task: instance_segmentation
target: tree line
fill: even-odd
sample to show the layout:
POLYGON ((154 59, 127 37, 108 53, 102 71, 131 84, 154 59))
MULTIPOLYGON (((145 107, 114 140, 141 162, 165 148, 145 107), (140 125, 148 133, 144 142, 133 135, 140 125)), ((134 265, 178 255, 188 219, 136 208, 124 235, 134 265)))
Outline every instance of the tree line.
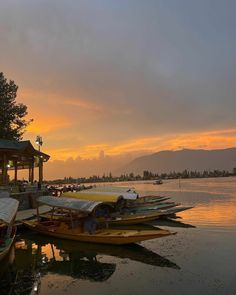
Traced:
POLYGON ((232 172, 224 170, 214 170, 194 171, 190 171, 186 169, 181 172, 177 172, 173 171, 168 173, 154 173, 147 170, 144 170, 142 175, 136 175, 133 173, 126 173, 119 176, 113 176, 112 173, 104 174, 101 176, 94 175, 89 177, 81 177, 77 178, 69 177, 65 177, 62 179, 58 179, 50 181, 47 181, 47 183, 62 184, 69 184, 92 183, 113 182, 132 181, 145 180, 168 179, 180 179, 204 178, 219 177, 223 177, 236 176, 236 168, 233 168, 232 172))

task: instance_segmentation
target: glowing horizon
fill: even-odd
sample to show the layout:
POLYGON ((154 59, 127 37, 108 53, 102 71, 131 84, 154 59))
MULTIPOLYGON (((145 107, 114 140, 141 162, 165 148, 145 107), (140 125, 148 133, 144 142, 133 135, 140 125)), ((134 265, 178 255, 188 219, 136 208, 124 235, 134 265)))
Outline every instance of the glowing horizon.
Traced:
POLYGON ((28 118, 33 118, 34 122, 27 128, 24 138, 34 142, 36 135, 42 135, 44 144, 42 150, 51 155, 50 164, 60 160, 66 162, 71 159, 88 160, 86 163, 91 166, 88 171, 92 173, 93 159, 105 159, 97 164, 96 171, 104 171, 103 163, 108 156, 119 164, 118 158, 128 161, 140 155, 154 153, 162 150, 197 149, 222 149, 236 146, 236 99, 236 65, 235 61, 236 41, 235 29, 236 21, 233 13, 236 8, 234 1, 227 1, 227 5, 217 0, 213 9, 211 1, 168 1, 134 2, 127 0, 113 1, 59 1, 52 6, 50 1, 34 2, 12 0, 0 4, 0 18, 1 70, 7 79, 14 80, 19 87, 17 101, 28 105, 28 118))

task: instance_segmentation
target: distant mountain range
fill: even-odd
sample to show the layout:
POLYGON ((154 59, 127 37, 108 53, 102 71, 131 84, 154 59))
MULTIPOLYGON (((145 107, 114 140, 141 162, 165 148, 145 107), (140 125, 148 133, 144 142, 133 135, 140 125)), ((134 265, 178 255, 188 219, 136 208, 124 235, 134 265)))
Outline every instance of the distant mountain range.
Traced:
POLYGON ((117 173, 128 173, 132 172, 136 174, 142 174, 145 169, 151 172, 162 173, 174 171, 181 172, 186 169, 194 171, 213 170, 215 169, 232 171, 233 168, 236 167, 236 148, 227 148, 229 149, 207 150, 195 150, 185 149, 177 151, 163 151, 159 152, 149 155, 139 157, 135 159, 125 166, 117 171, 117 173))

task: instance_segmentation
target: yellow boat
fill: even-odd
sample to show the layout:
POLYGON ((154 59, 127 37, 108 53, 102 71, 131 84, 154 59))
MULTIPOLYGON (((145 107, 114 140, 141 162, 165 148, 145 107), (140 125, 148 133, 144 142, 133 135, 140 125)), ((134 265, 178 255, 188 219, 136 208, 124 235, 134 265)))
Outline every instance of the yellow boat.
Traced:
POLYGON ((37 199, 39 202, 54 208, 61 208, 64 210, 69 210, 71 219, 71 221, 53 220, 40 221, 39 214, 37 220, 25 221, 24 224, 29 228, 40 233, 55 237, 86 242, 109 244, 117 244, 117 245, 133 243, 162 237, 175 234, 167 230, 162 230, 154 228, 150 230, 118 229, 102 228, 98 229, 94 226, 95 224, 94 220, 91 215, 86 219, 82 218, 82 219, 74 218, 76 212, 81 212, 84 214, 90 215, 94 209, 99 206, 101 202, 95 202, 61 197, 57 198, 49 196, 43 196, 37 199))
POLYGON ((116 203, 121 200, 126 199, 133 200, 137 198, 137 194, 124 192, 103 192, 91 191, 87 190, 89 191, 73 192, 66 192, 62 194, 62 197, 74 198, 82 200, 87 200, 99 202, 116 203))
POLYGON ((18 209, 19 203, 18 201, 9 197, 7 198, 0 198, 0 261, 7 255, 11 247, 15 237, 16 231, 16 227, 12 224, 14 224, 15 217, 18 209))
MULTIPOLYGON (((106 218, 100 217, 95 220, 99 223, 105 223, 110 225, 111 224, 123 225, 138 224, 150 221, 152 221, 158 218, 162 215, 159 211, 154 213, 141 214, 137 214, 113 215, 112 216, 112 213, 110 218, 106 218)), ((58 212, 53 214, 53 220, 70 220, 70 217, 68 213, 64 212, 58 212)), ((48 220, 52 219, 52 213, 48 212, 40 214, 40 216, 44 219, 48 220)))
POLYGON ((173 234, 173 233, 167 230, 160 230, 153 228, 153 230, 140 230, 118 229, 103 229, 97 230, 91 234, 87 232, 83 232, 82 227, 72 228, 67 224, 63 222, 53 220, 51 221, 44 221, 40 222, 36 220, 34 221, 24 221, 24 225, 31 229, 40 233, 59 238, 81 241, 82 242, 88 242, 106 244, 115 244, 119 245, 140 242, 145 240, 154 239, 167 236, 173 234))

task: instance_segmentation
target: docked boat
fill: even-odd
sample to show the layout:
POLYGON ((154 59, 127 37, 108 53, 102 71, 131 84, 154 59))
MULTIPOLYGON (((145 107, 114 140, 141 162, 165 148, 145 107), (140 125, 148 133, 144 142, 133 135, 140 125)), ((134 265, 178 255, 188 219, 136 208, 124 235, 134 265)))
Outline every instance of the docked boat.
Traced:
POLYGON ((161 211, 163 212, 158 212, 160 213, 160 217, 164 216, 167 217, 171 217, 175 215, 177 213, 181 212, 194 208, 193 206, 178 206, 174 208, 170 208, 166 210, 161 211))
POLYGON ((167 203, 162 203, 151 205, 143 206, 133 207, 123 208, 122 207, 121 212, 126 213, 147 212, 155 210, 159 210, 172 208, 177 206, 180 205, 174 202, 165 202, 167 203))
POLYGON ((19 203, 17 200, 7 197, 9 198, 0 198, 0 261, 7 255, 10 249, 15 237, 16 231, 16 227, 14 226, 14 222, 16 214, 18 209, 19 203))
MULTIPOLYGON (((157 212, 141 214, 123 214, 111 213, 110 216, 102 217, 96 217, 96 213, 95 211, 94 213, 94 217, 95 215, 97 223, 104 223, 108 225, 125 225, 138 224, 150 221, 157 219, 162 216, 163 216, 163 212, 157 212)), ((54 212, 53 217, 54 220, 70 220, 70 216, 67 212, 63 212, 59 211, 61 212, 54 212)), ((45 220, 49 220, 52 218, 52 214, 49 212, 45 212, 47 213, 40 214, 40 217, 45 220)))
POLYGON ((142 230, 137 229, 105 228, 98 228, 97 223, 92 214, 93 210, 103 203, 98 202, 74 199, 70 198, 62 198, 64 197, 57 198, 49 196, 43 196, 37 199, 42 204, 61 209, 66 210, 70 213, 70 220, 65 221, 60 219, 57 220, 53 219, 53 212, 51 220, 41 221, 39 215, 36 220, 26 221, 23 223, 29 228, 40 233, 55 237, 86 242, 109 244, 117 244, 117 245, 133 243, 151 239, 154 239, 171 235, 175 233, 166 230, 154 229, 142 230), (86 215, 86 217, 77 216, 78 213, 86 215))
POLYGON ((61 196, 67 198, 72 198, 89 201, 102 202, 108 204, 112 204, 115 208, 123 213, 134 211, 140 211, 155 210, 163 208, 169 208, 179 205, 172 202, 161 203, 169 198, 165 197, 159 197, 150 196, 133 199, 131 198, 128 199, 124 193, 100 192, 66 192, 61 196))
POLYGON ((134 200, 138 198, 138 194, 137 193, 129 192, 106 192, 108 191, 103 192, 99 191, 95 191, 87 190, 88 191, 72 192, 66 192, 62 194, 62 197, 74 198, 82 200, 88 200, 102 202, 116 203, 117 202, 120 200, 134 200))
POLYGON ((155 200, 151 199, 146 199, 146 197, 142 197, 142 198, 135 200, 133 200, 125 201, 124 206, 126 208, 146 207, 151 206, 155 206, 160 204, 165 201, 171 199, 168 197, 164 197, 156 198, 155 200), (143 199, 145 200, 140 201, 138 200, 143 199))

